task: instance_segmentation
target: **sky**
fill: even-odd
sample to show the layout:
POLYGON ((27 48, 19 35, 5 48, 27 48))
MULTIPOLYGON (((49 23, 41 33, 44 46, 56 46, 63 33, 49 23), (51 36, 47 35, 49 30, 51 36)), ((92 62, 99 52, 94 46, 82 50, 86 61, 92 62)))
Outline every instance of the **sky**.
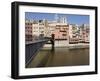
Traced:
POLYGON ((25 19, 32 20, 41 20, 46 19, 47 20, 54 21, 56 16, 58 17, 63 16, 65 16, 67 18, 67 22, 70 24, 78 24, 76 25, 88 24, 89 26, 89 18, 90 20, 89 15, 84 15, 76 14, 78 15, 72 14, 67 14, 53 13, 46 13, 32 12, 25 12, 25 19))

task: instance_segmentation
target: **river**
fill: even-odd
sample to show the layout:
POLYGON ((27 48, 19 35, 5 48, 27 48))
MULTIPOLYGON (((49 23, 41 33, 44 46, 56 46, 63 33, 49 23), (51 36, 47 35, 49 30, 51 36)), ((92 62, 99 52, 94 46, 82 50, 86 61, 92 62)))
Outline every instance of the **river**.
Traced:
POLYGON ((39 52, 33 59, 29 64, 27 67, 28 68, 43 67, 49 67, 64 66, 78 66, 85 65, 89 65, 89 48, 82 48, 70 49, 63 47, 57 47, 59 48, 56 47, 53 52, 51 49, 52 48, 44 48, 39 51, 39 52))

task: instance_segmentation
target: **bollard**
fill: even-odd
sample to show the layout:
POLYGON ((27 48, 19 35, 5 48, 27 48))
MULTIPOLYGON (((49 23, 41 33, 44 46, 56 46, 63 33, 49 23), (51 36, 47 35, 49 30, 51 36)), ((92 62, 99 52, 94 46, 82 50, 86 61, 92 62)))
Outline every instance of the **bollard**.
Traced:
POLYGON ((51 40, 52 48, 53 52, 54 50, 55 40, 55 36, 56 35, 52 34, 51 40))

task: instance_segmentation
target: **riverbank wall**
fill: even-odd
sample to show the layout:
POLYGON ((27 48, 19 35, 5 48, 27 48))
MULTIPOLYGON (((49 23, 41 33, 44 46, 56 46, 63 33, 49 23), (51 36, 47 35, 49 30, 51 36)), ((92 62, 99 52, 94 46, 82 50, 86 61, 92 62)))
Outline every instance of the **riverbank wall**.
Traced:
MULTIPOLYGON (((69 42, 64 40, 60 41, 55 41, 54 47, 65 47, 70 49, 77 48, 89 48, 89 43, 81 43, 69 44, 69 42)), ((46 44, 45 43, 44 48, 48 47, 46 48, 51 47, 53 46, 50 44, 46 44)))

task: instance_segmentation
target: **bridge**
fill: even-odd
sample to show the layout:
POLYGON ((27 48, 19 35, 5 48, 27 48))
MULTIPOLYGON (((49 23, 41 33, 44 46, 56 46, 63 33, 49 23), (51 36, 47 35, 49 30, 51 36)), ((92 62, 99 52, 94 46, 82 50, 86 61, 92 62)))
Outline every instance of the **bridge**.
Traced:
POLYGON ((46 44, 51 44, 52 45, 51 50, 54 50, 54 35, 50 36, 52 37, 45 37, 38 40, 29 42, 30 41, 26 42, 25 47, 25 62, 26 66, 33 60, 31 59, 35 59, 34 58, 38 52, 39 52, 41 48, 44 48, 42 47, 46 44))

